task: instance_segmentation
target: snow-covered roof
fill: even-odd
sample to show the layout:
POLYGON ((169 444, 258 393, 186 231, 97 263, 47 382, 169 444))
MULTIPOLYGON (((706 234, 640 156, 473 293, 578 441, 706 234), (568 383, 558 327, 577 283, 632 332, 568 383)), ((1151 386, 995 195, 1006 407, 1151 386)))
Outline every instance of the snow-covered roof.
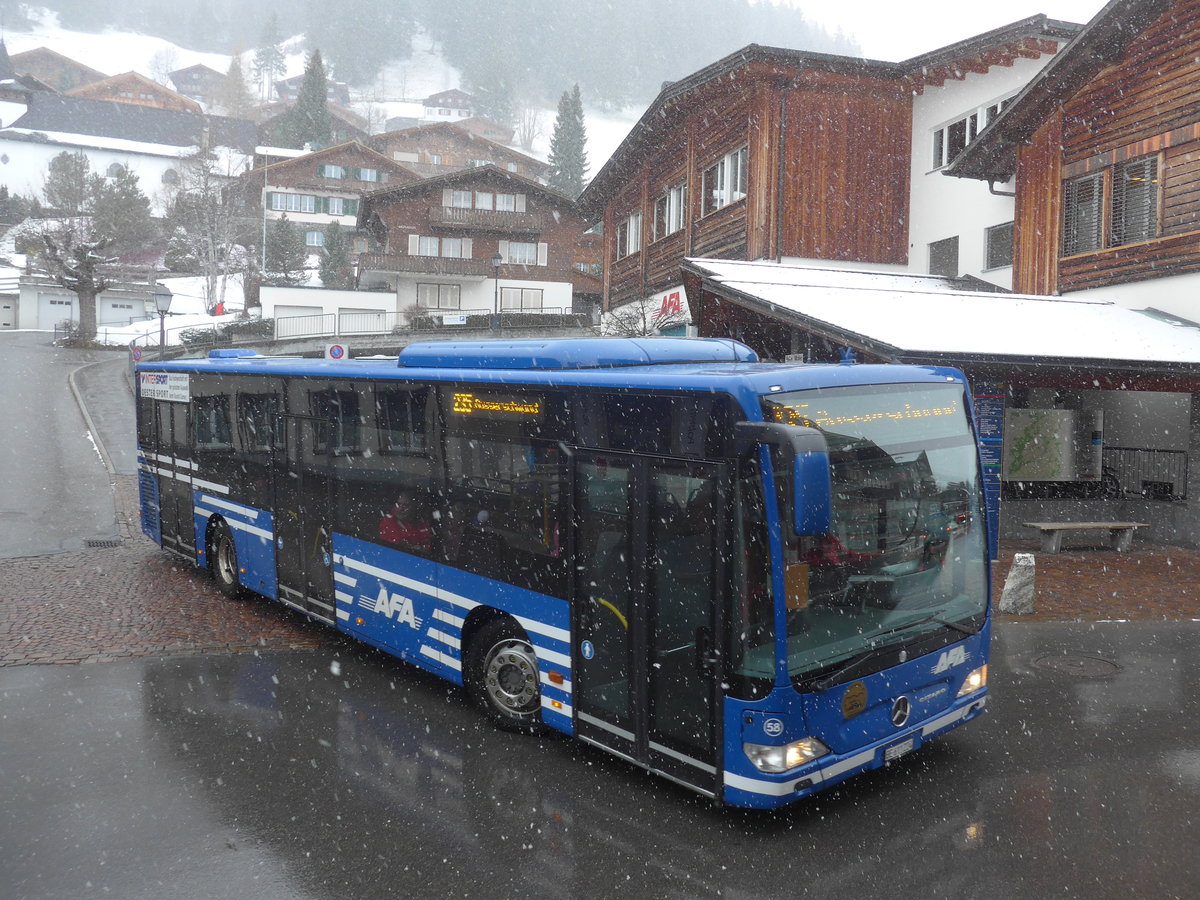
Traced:
POLYGON ((898 361, 931 360, 1064 361, 1129 363, 1132 367, 1200 365, 1200 328, 1127 308, 1109 301, 969 291, 953 288, 954 280, 928 276, 847 271, 772 263, 687 259, 683 268, 702 276, 706 288, 759 311, 793 321, 850 344, 870 348, 898 361))

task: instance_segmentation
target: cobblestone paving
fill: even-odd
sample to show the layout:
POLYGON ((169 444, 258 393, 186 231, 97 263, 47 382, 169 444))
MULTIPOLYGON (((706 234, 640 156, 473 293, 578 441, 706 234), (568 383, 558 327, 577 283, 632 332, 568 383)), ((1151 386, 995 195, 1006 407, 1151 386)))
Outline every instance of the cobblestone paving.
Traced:
MULTIPOLYGON (((0 665, 84 663, 131 657, 315 647, 337 640, 333 631, 261 597, 230 601, 219 592, 204 572, 158 548, 141 534, 137 518, 136 478, 116 477, 113 484, 121 544, 117 547, 0 562, 0 665)), ((1122 555, 1100 547, 1064 551, 1057 555, 1036 554, 1036 613, 1022 618, 1043 621, 1120 619, 1141 620, 1200 619, 1200 553, 1176 548, 1139 548, 1122 555)), ((993 570, 994 597, 998 601, 1014 552, 1035 552, 1036 544, 1005 545, 993 570)))
POLYGON ((0 562, 0 665, 94 662, 107 659, 261 649, 311 648, 333 638, 333 632, 265 599, 228 600, 218 591, 205 572, 160 549, 141 533, 137 520, 136 479, 116 478, 114 488, 121 544, 117 547, 0 562))

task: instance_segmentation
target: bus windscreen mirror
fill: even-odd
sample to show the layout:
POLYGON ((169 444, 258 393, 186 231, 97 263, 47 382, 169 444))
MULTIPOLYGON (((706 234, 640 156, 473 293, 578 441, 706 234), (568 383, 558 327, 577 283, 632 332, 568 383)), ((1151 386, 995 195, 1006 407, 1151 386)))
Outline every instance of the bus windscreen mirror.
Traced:
POLYGON ((794 529, 797 536, 814 536, 828 533, 831 527, 832 509, 832 490, 828 453, 813 451, 801 451, 794 456, 793 469, 793 487, 794 529))

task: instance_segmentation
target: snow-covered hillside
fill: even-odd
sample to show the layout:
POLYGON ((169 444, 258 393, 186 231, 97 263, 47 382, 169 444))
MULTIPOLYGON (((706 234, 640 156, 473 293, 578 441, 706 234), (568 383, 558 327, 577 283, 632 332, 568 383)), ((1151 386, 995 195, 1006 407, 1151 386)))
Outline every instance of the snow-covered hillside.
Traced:
MULTIPOLYGON (((7 31, 4 40, 10 55, 44 46, 111 76, 133 70, 164 83, 167 72, 200 63, 222 73, 229 69, 230 56, 189 50, 159 38, 130 32, 110 31, 100 34, 88 34, 61 29, 54 13, 43 10, 30 16, 38 23, 32 31, 7 31)), ((442 90, 460 87, 460 72, 443 59, 434 43, 420 33, 414 37, 411 57, 387 66, 373 85, 358 88, 353 106, 359 113, 381 122, 391 116, 420 116, 421 106, 413 102, 442 90)), ((584 97, 590 174, 597 172, 627 134, 643 110, 636 109, 615 115, 588 110, 584 97)), ((540 133, 530 155, 546 160, 557 108, 540 110, 540 133)), ((286 41, 288 77, 303 73, 306 50, 302 35, 286 41)), ((252 72, 253 52, 248 50, 242 57, 243 71, 252 72)))

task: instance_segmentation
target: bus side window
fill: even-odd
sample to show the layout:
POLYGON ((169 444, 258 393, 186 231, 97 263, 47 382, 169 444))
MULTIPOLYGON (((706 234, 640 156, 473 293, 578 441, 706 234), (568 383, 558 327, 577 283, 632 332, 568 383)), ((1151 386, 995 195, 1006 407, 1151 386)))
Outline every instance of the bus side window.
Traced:
POLYGON ((230 404, 228 395, 219 395, 195 397, 192 404, 194 432, 194 445, 197 450, 222 451, 233 449, 229 410, 230 404))
POLYGON ((273 447, 282 445, 282 426, 281 405, 279 395, 272 393, 246 393, 238 392, 237 399, 239 440, 243 451, 262 453, 269 452, 273 447))

